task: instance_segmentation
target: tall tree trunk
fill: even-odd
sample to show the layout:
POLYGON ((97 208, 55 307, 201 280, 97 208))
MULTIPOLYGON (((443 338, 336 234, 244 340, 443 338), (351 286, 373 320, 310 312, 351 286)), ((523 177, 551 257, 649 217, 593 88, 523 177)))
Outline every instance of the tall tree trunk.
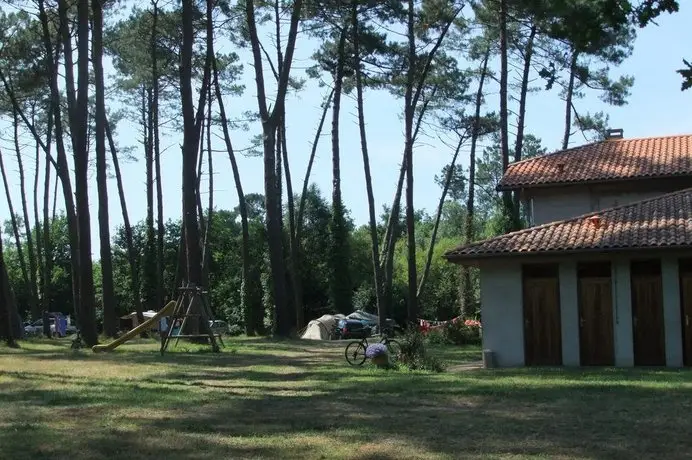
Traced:
POLYGON ((348 314, 352 308, 352 290, 349 266, 350 260, 349 237, 345 219, 345 212, 341 191, 339 126, 344 67, 346 58, 345 53, 345 44, 348 31, 348 27, 344 25, 340 37, 337 52, 337 64, 334 79, 334 101, 332 109, 332 214, 330 222, 330 248, 328 257, 330 274, 329 275, 330 298, 332 306, 338 313, 348 314))
POLYGON ((290 70, 294 52, 298 26, 300 20, 303 0, 296 0, 293 4, 286 50, 278 83, 277 94, 272 111, 268 111, 262 58, 256 23, 254 0, 247 0, 245 12, 252 51, 257 91, 258 106, 263 129, 265 199, 267 232, 272 278, 272 288, 276 314, 275 333, 280 336, 289 336, 291 329, 291 321, 288 315, 288 308, 286 294, 284 260, 281 227, 281 210, 279 205, 275 166, 276 133, 283 111, 289 79, 290 70))
POLYGON ((408 0, 408 64, 407 81, 405 95, 405 140, 406 162, 406 211, 408 279, 407 319, 408 323, 415 322, 418 314, 417 297, 416 250, 414 204, 413 199, 414 195, 413 158, 413 122, 415 114, 415 108, 413 100, 413 90, 415 78, 414 74, 416 66, 416 50, 415 31, 414 0, 408 0))
MULTIPOLYGON (((509 163, 509 158, 510 154, 509 149, 508 104, 508 59, 507 20, 508 11, 507 0, 500 0, 499 26, 500 30, 500 90, 500 136, 501 146, 502 168, 503 173, 507 170, 509 163)), ((505 231, 512 231, 518 229, 518 222, 514 222, 513 202, 511 192, 505 191, 503 194, 503 213, 505 220, 505 231)))
MULTIPOLYGON (((34 150, 35 160, 35 166, 33 186, 33 224, 36 248, 36 257, 37 267, 36 284, 38 312, 42 311, 46 305, 43 278, 45 273, 44 268, 44 254, 39 209, 39 187, 41 171, 41 165, 40 161, 41 155, 41 151, 39 143, 35 142, 34 150)), ((36 126, 35 113, 32 122, 36 126)), ((51 125, 46 129, 51 130, 51 125)))
POLYGON ((10 215, 10 220, 14 237, 17 255, 24 284, 30 289, 31 283, 26 262, 19 228, 19 224, 17 220, 17 215, 14 209, 10 189, 10 185, 8 181, 2 153, 0 150, 0 171, 5 191, 6 198, 10 215))
MULTIPOLYGON (((298 329, 302 328, 305 323, 302 289, 302 279, 299 271, 302 266, 302 230, 304 210, 307 198, 310 176, 319 141, 328 110, 334 94, 334 90, 332 88, 324 105, 322 115, 316 132, 311 151, 305 175, 297 213, 293 231, 293 238, 291 244, 291 250, 293 285, 295 304, 301 307, 296 308, 296 325, 298 329)), ((292 212, 291 205, 289 201, 289 216, 292 212)))
POLYGON ((334 91, 333 87, 323 105, 323 110, 313 141, 308 163, 303 183, 302 191, 300 197, 296 225, 296 238, 300 243, 302 230, 305 206, 307 199, 310 178, 319 142, 328 111, 333 99, 334 91))
POLYGON ((150 86, 143 90, 143 120, 147 124, 143 127, 146 133, 145 137, 146 189, 146 218, 144 267, 143 294, 145 305, 148 310, 156 310, 161 306, 157 304, 158 276, 156 250, 156 233, 154 227, 154 150, 153 146, 154 128, 153 105, 153 90, 150 86))
POLYGON ((380 259, 383 266, 383 308, 385 315, 392 311, 393 303, 393 275, 395 246, 398 238, 400 223, 400 212, 401 196, 403 192, 403 186, 406 176, 406 155, 404 155, 401 166, 394 197, 390 211, 383 239, 382 257, 380 259))
POLYGON ((182 285, 183 281, 187 279, 187 272, 185 242, 184 223, 181 218, 180 241, 178 245, 177 252, 176 270, 171 293, 171 297, 176 298, 180 286, 182 285))
POLYGON ((242 240, 241 256, 242 262, 241 301, 246 335, 255 335, 258 331, 255 322, 255 312, 261 308, 261 294, 258 290, 258 286, 252 284, 250 273, 252 261, 250 255, 250 239, 247 206, 242 186, 241 178, 228 128, 228 123, 218 78, 216 58, 213 62, 214 81, 216 98, 218 102, 221 122, 225 144, 231 165, 235 185, 239 202, 238 206, 241 218, 242 240))
MULTIPOLYGON (((193 101, 192 84, 192 62, 194 39, 193 15, 195 14, 195 3, 191 0, 183 0, 182 5, 183 21, 182 19, 183 39, 181 50, 180 81, 180 90, 184 130, 182 156, 183 221, 185 245, 187 276, 187 281, 195 286, 201 286, 202 280, 202 258, 197 213, 197 177, 196 166, 199 147, 201 127, 204 111, 212 61, 208 46, 202 83, 196 113, 193 101)), ((208 0, 206 20, 207 28, 207 42, 212 41, 212 1, 208 0)), ((189 332, 198 333, 201 325, 200 321, 191 321, 188 317, 189 332)))
MULTIPOLYGON (((79 223, 78 223, 71 180, 63 134, 62 113, 60 101, 60 93, 58 87, 58 70, 57 65, 51 76, 51 104, 55 120, 55 133, 57 157, 57 164, 56 173, 61 184, 65 202, 70 244, 71 273, 74 309, 77 322, 81 329, 82 325, 80 318, 82 306, 80 289, 79 223)), ((67 46, 63 53, 65 57, 65 83, 67 92, 68 114, 68 121, 72 118, 74 99, 74 81, 72 57, 72 45, 68 27, 67 6, 64 2, 59 2, 60 28, 64 43, 63 47, 67 46)), ((46 48, 50 54, 51 52, 49 28, 45 11, 41 12, 44 41, 46 48)), ((43 0, 39 0, 39 8, 42 8, 43 0)), ((75 130, 70 130, 70 136, 74 135, 75 130)), ((55 199, 58 194, 53 194, 55 199)))
POLYGON ((183 40, 181 52, 180 79, 180 88, 184 126, 184 137, 182 153, 183 169, 182 177, 183 199, 183 223, 185 231, 185 246, 187 273, 188 281, 196 285, 200 285, 201 279, 201 257, 199 231, 197 215, 197 161, 199 137, 199 133, 195 118, 192 89, 192 76, 191 72, 194 36, 193 22, 192 17, 195 11, 193 0, 183 0, 182 4, 183 14, 183 40))
MULTIPOLYGON (((207 215, 204 235, 202 260, 203 270, 203 285, 209 287, 209 275, 211 258, 210 247, 210 239, 212 230, 213 210, 214 212, 213 190, 214 184, 213 175, 214 175, 211 137, 212 109, 212 96, 211 85, 209 85, 207 94, 208 104, 208 110, 206 124, 206 133, 208 176, 208 192, 207 215)), ((211 298, 209 298, 208 302, 211 307, 211 298)))
POLYGON ((300 243, 296 236, 296 221, 295 198, 293 190, 287 146, 286 130, 284 116, 281 128, 282 132, 282 151, 287 195, 286 199, 288 212, 290 253, 288 260, 291 283, 295 312, 296 329, 299 330, 304 327, 305 322, 301 278, 300 251, 300 243))
POLYGON ((31 313, 33 318, 38 318, 39 312, 37 282, 37 264, 30 218, 29 215, 26 194, 25 176, 19 140, 19 127, 17 115, 17 111, 13 109, 13 125, 14 143, 20 183, 20 192, 23 220, 26 242, 28 265, 28 272, 29 304, 31 313))
POLYGON ((65 76, 68 98, 68 110, 71 114, 70 121, 74 162, 77 233, 79 266, 78 273, 79 315, 78 319, 82 336, 88 347, 98 343, 95 319, 95 305, 91 247, 90 218, 88 191, 88 178, 89 156, 88 136, 89 54, 89 0, 78 0, 77 5, 77 44, 78 56, 77 89, 75 99, 74 82, 71 66, 71 39, 67 25, 67 6, 63 0, 59 4, 59 11, 61 15, 61 27, 64 42, 65 76))
POLYGON ((103 332, 108 337, 115 337, 117 330, 116 308, 112 258, 110 239, 110 224, 108 206, 106 147, 106 126, 105 88, 102 58, 103 54, 103 43, 102 39, 103 27, 103 21, 102 0, 92 0, 93 25, 92 46, 92 59, 95 81, 95 140, 97 179, 99 232, 100 238, 100 255, 102 287, 103 319, 103 332))
MULTIPOLYGON (((476 152, 480 131, 481 108, 483 103, 483 92, 485 80, 487 75, 488 63, 490 55, 490 48, 488 48, 483 61, 475 103, 475 108, 474 121, 471 138, 471 144, 469 160, 469 181, 467 201, 467 215, 464 230, 464 240, 467 245, 475 240, 474 224, 475 216, 475 194, 476 172, 476 152)), ((461 313, 462 317, 468 317, 471 313, 470 308, 474 300, 474 292, 471 279, 471 268, 464 266, 462 269, 462 275, 461 290, 462 304, 461 313)))
POLYGON ((438 231, 444 205, 454 172, 458 156, 462 146, 466 139, 464 136, 460 136, 451 161, 449 165, 442 192, 439 201, 428 248, 426 260, 421 278, 418 287, 416 295, 419 301, 428 277, 433 256, 438 231))
MULTIPOLYGON (((277 196, 277 203, 279 214, 283 217, 283 176, 282 161, 283 157, 282 153, 284 144, 282 139, 283 133, 280 126, 282 122, 280 120, 276 130, 276 137, 275 146, 276 150, 275 155, 275 172, 277 196)), ((282 231, 282 237, 283 235, 283 218, 280 220, 280 227, 282 231)))
POLYGON ((105 128, 110 150, 118 191, 119 200, 121 208, 127 253, 128 262, 131 274, 130 284, 133 295, 136 313, 139 323, 143 322, 143 307, 139 293, 141 292, 141 286, 139 265, 138 261, 139 257, 134 245, 132 227, 130 222, 122 177, 116 148, 109 123, 106 121, 105 128))
MULTIPOLYGON (((36 240, 42 239, 42 245, 44 257, 44 262, 41 267, 42 297, 41 311, 46 311, 51 301, 51 287, 53 260, 53 255, 51 235, 51 226, 52 220, 50 214, 50 198, 51 158, 50 151, 52 143, 53 127, 53 111, 49 109, 46 144, 43 192, 43 219, 42 228, 38 225, 39 219, 38 208, 38 197, 35 195, 36 232, 40 234, 36 240)), ((37 159, 37 170, 39 165, 38 161, 39 153, 40 143, 36 139, 37 159)), ((38 189, 38 183, 34 186, 38 189)), ((56 177, 56 187, 58 181, 56 177)))
MULTIPOLYGON (((530 30, 529 36, 526 43, 524 53, 524 63, 520 93, 517 126, 517 130, 514 157, 515 162, 520 161, 522 157, 525 123, 526 105, 533 52, 533 43, 537 32, 537 28, 534 24, 530 30)), ((521 222, 521 216, 520 212, 521 208, 519 191, 515 191, 513 195, 513 219, 517 222, 521 222)))
POLYGON ((568 84, 566 91, 565 106, 565 123, 563 140, 562 145, 563 150, 567 149, 569 145, 569 140, 571 135, 572 121, 572 102, 575 83, 577 62, 579 53, 576 51, 572 51, 572 57, 570 63, 570 74, 568 84))
MULTIPOLYGON (((43 225, 42 232, 44 256, 43 275, 42 274, 43 288, 43 300, 42 311, 47 310, 51 300, 51 295, 53 259, 53 247, 51 235, 51 225, 53 220, 50 214, 50 196, 51 165, 49 159, 50 155, 47 153, 45 157, 43 200, 43 225)), ((58 180, 56 177, 55 185, 57 186, 58 180)))
POLYGON ((358 3, 352 2, 351 22, 355 73, 356 79, 356 86, 358 121, 367 197, 368 201, 369 223, 371 242, 371 252, 373 268, 373 275, 378 315, 378 327, 381 332, 386 324, 386 313, 383 302, 383 290, 382 269, 380 265, 379 254, 377 220, 369 159, 369 155, 365 125, 363 85, 359 46, 359 35, 360 31, 358 15, 358 3))
MULTIPOLYGON (((407 168, 406 163, 406 148, 404 148, 404 153, 402 156, 402 162, 400 167, 398 179, 392 206, 387 222, 383 239, 383 244, 381 260, 383 264, 386 264, 387 254, 394 246, 389 244, 392 240, 392 235, 396 234, 395 230, 399 220, 400 212, 401 196, 403 192, 403 187, 406 176, 406 172, 407 168)), ((427 98, 424 103, 421 110, 419 112, 412 138, 414 145, 422 124, 423 118, 431 99, 427 98)))
POLYGON ((0 338, 4 340, 9 347, 18 348, 16 340, 19 336, 17 329, 19 328, 18 321, 18 316, 15 298, 11 288, 4 260, 4 256, 2 238, 0 238, 0 338))
POLYGON ((152 68, 152 94, 153 96, 151 114, 153 119, 153 138, 154 162, 156 177, 157 227, 156 270, 157 274, 156 293, 156 301, 158 306, 163 306, 165 302, 164 277, 165 264, 164 255, 164 248, 165 230, 163 212, 163 202, 162 181, 160 157, 159 97, 160 90, 158 58, 157 48, 158 30, 158 0, 152 0, 153 9, 152 14, 151 50, 152 68))
MULTIPOLYGON (((157 254, 156 258, 157 262, 157 298, 160 305, 164 305, 166 296, 164 283, 165 265, 165 227, 163 202, 162 179, 159 142, 158 135, 158 122, 155 122, 155 138, 154 142, 155 148, 154 156, 156 179, 157 224, 157 254)), ((156 108, 153 115, 158 119, 156 108)))
MULTIPOLYGON (((386 226, 383 241, 383 248, 381 252, 380 262, 383 267, 383 273, 382 277, 384 285, 383 289, 384 311, 391 311, 393 298, 392 297, 394 258, 395 245, 399 235, 401 201, 401 197, 407 169, 407 151, 405 146, 394 198, 386 226)), ((428 98, 424 102, 422 107, 418 114, 411 141, 412 145, 415 144, 425 113, 432 98, 428 98)), ((420 86, 424 80, 419 81, 420 86)), ((426 71, 422 77, 425 78, 426 71)), ((414 100, 418 98, 414 96, 414 100)))
MULTIPOLYGON (((530 30, 529 36, 526 43, 524 51, 524 62, 520 92, 517 126, 517 131, 515 144, 514 161, 516 162, 521 160, 523 147, 524 137, 526 106, 530 76, 530 72, 533 54, 533 48, 534 40, 537 32, 537 28, 534 24, 530 30)), ((484 73, 481 78, 484 78, 484 73)))
MULTIPOLYGON (((205 140, 206 116, 202 121, 200 133, 200 139, 199 152, 196 177, 197 177, 196 188, 196 194, 198 215, 200 236, 200 245, 203 255, 203 237, 206 233, 206 227, 204 211, 201 198, 201 182, 203 175, 204 154, 205 150, 204 143, 205 145, 205 140)), ((203 266, 203 259, 202 264, 203 266)))
MULTIPOLYGON (((73 51, 72 37, 70 27, 70 20, 68 13, 71 6, 66 0, 58 0, 59 31, 62 43, 64 58, 64 85, 65 85, 68 119, 71 124, 74 120, 77 101, 75 86, 73 51)), ((68 131, 73 145, 78 145, 77 136, 80 128, 72 125, 74 127, 68 131)), ((38 0, 42 4, 44 0, 38 0)), ((44 30, 44 34, 48 31, 44 30)))
MULTIPOLYGON (((71 276, 75 317, 79 315, 78 264, 78 234, 71 183, 62 136, 63 132, 62 127, 58 83, 58 68, 60 52, 60 41, 56 45, 55 55, 51 42, 50 30, 43 0, 38 0, 39 16, 42 29, 42 36, 45 52, 45 67, 53 70, 50 74, 51 111, 49 115, 49 126, 51 126, 51 113, 55 118, 55 125, 57 153, 57 161, 53 160, 50 154, 50 142, 44 144, 31 122, 26 118, 21 110, 12 90, 0 71, 0 77, 14 108, 19 114, 34 137, 46 154, 46 159, 55 166, 57 175, 62 185, 66 211, 70 244, 71 276)), ((60 25, 59 29, 62 36, 67 36, 69 41, 69 32, 67 28, 66 4, 62 1, 58 6, 60 25)), ((73 83, 72 74, 66 75, 66 83, 73 83)), ((57 190, 58 181, 54 184, 57 190)), ((49 140, 51 130, 49 130, 49 140)))
POLYGON ((56 221, 57 217, 57 206, 58 188, 58 184, 62 182, 61 180, 56 180, 53 191, 53 199, 51 211, 51 220, 52 222, 56 221))

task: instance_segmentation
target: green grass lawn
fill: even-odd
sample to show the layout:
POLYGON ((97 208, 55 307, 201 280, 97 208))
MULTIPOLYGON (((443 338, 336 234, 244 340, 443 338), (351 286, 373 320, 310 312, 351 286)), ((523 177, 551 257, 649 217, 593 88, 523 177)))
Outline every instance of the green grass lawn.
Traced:
MULTIPOLYGON (((692 372, 669 370, 557 370, 543 369, 451 371, 439 374, 386 371, 369 367, 351 368, 345 363, 342 346, 297 341, 283 342, 260 339, 233 339, 219 356, 190 347, 178 347, 162 358, 154 341, 124 345, 109 355, 70 351, 68 341, 24 342, 21 350, 0 349, 0 459, 230 459, 249 458, 345 459, 467 458, 682 458, 692 454, 692 372)), ((454 368, 480 357, 478 349, 448 347, 434 350, 454 368)))

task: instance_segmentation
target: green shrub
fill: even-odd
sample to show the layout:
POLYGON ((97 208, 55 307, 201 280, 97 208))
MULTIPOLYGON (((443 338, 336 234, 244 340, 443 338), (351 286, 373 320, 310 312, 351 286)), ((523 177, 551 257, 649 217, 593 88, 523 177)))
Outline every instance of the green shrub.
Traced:
POLYGON ((456 345, 464 345, 479 344, 481 343, 480 328, 475 326, 467 326, 464 322, 459 321, 455 322, 450 322, 445 325, 443 329, 443 334, 448 343, 456 345))
POLYGON ((444 331, 440 329, 436 329, 428 332, 425 336, 427 343, 433 345, 445 345, 451 343, 448 338, 444 331))
POLYGON ((244 330, 242 326, 238 324, 232 324, 229 326, 229 330, 228 335, 231 336, 238 336, 244 333, 244 330))
POLYGON ((398 363, 410 370, 425 370, 435 372, 443 372, 445 368, 444 364, 436 357, 428 355, 425 344, 426 340, 423 334, 415 328, 410 328, 399 341, 401 346, 401 352, 399 356, 398 363))

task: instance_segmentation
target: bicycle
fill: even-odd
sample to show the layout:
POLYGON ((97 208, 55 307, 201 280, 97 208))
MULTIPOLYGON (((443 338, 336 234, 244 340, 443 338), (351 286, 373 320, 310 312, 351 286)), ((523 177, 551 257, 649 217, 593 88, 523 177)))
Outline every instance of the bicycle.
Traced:
MULTIPOLYGON (((366 350, 369 345, 367 337, 364 337, 360 340, 351 342, 346 346, 345 355, 347 362, 351 365, 362 365, 366 359, 366 350)), ((401 345, 395 340, 389 338, 386 332, 383 332, 379 342, 385 345, 390 355, 395 359, 401 354, 401 345)))

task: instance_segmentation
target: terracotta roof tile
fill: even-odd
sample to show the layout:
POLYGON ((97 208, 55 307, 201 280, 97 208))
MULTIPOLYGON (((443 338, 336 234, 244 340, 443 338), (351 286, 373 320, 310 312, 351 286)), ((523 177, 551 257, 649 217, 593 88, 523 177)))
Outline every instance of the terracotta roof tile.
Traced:
POLYGON ((676 248, 692 248, 692 188, 664 195, 655 198, 552 223, 526 229, 468 245, 461 246, 446 252, 444 257, 451 261, 526 254, 551 254, 569 252, 595 251, 599 252, 635 249, 676 248))
POLYGON ((510 164, 498 187, 499 190, 504 190, 543 185, 582 182, 595 182, 630 179, 692 175, 692 135, 632 139, 612 139, 569 149, 510 164))

